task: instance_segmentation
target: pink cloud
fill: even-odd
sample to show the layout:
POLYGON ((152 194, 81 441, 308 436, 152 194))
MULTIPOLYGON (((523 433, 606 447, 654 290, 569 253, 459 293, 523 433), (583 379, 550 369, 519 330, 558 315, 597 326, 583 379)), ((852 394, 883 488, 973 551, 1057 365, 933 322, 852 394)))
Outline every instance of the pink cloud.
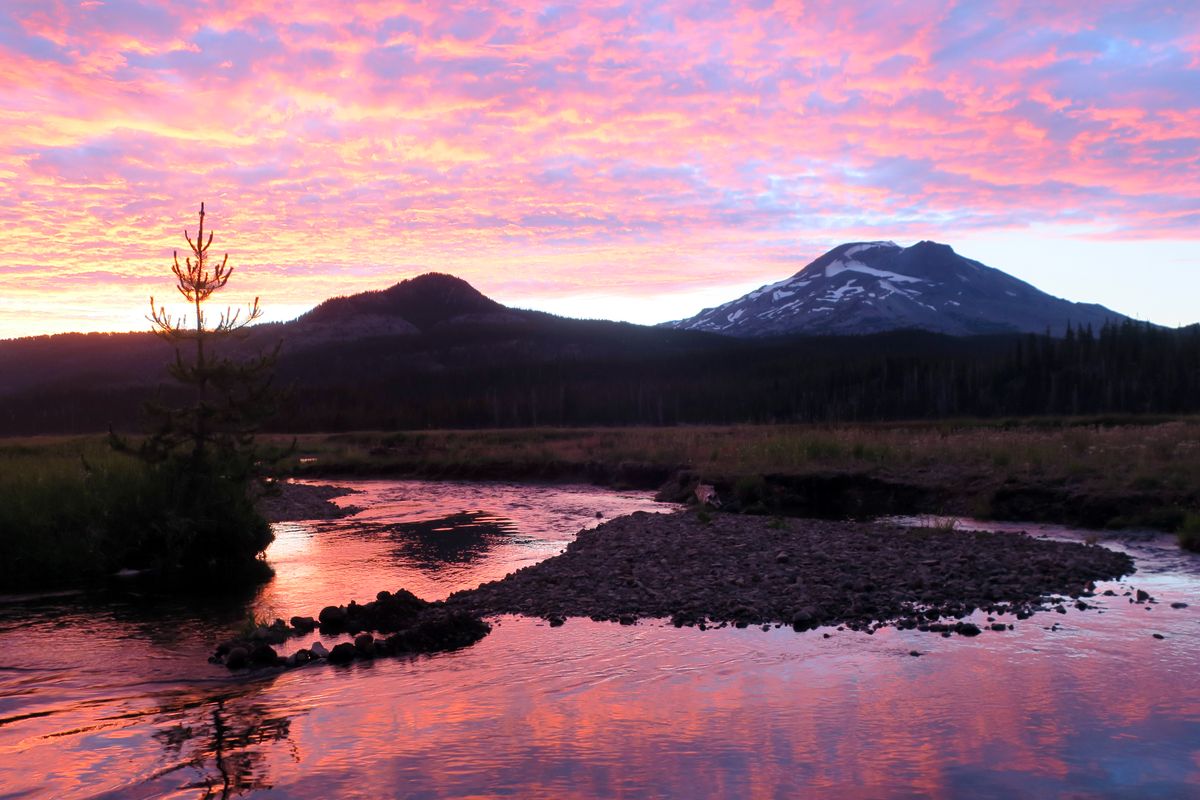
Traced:
MULTIPOLYGON (((866 232, 999 229, 1050 221, 1080 225, 1098 236, 1195 238, 1200 180, 1200 80, 1195 69, 1200 10, 1163 11, 1146 0, 1088 6, 1024 2, 884 5, 873 3, 582 3, 549 10, 541 3, 452 4, 227 2, 195 4, 100 0, 83 4, 17 2, 0 13, 0 265, 39 265, 51 282, 15 288, 23 303, 44 312, 65 297, 76 307, 89 291, 122 305, 110 318, 130 319, 128 297, 163 286, 165 261, 202 198, 225 246, 242 265, 244 288, 292 308, 332 293, 377 287, 423 269, 444 269, 501 290, 536 263, 540 284, 573 293, 592 280, 627 288, 665 285, 672 275, 702 282, 776 269, 793 243, 836 242, 866 232)), ((22 330, 20 317, 0 308, 0 336, 22 330)))

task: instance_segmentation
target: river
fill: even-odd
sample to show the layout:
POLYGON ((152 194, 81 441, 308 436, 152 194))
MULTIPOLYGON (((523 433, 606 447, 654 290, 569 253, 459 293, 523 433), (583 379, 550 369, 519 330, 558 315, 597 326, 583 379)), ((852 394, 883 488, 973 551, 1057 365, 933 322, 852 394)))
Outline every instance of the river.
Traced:
MULTIPOLYGON (((642 797, 1072 797, 1200 797, 1200 557, 1180 552, 1168 536, 1128 537, 1103 543, 1132 554, 1139 570, 1121 581, 1099 584, 1093 610, 1038 614, 1009 631, 968 638, 886 629, 871 635, 839 630, 677 629, 659 620, 624 626, 575 618, 555 629, 540 620, 504 616, 477 645, 457 652, 331 667, 321 664, 272 675, 234 675, 206 661, 215 644, 242 626, 248 614, 285 618, 402 587, 432 601, 559 553, 580 529, 635 510, 669 511, 642 492, 614 492, 593 487, 406 481, 354 481, 356 493, 337 501, 365 509, 345 519, 278 524, 268 556, 277 576, 257 592, 219 602, 151 597, 131 589, 103 594, 0 598, 0 798, 642 797), (1146 589, 1158 602, 1143 607, 1123 595, 1134 588, 1146 589)), ((1063 538, 1086 538, 1088 532, 1048 527, 998 526, 1063 538)))

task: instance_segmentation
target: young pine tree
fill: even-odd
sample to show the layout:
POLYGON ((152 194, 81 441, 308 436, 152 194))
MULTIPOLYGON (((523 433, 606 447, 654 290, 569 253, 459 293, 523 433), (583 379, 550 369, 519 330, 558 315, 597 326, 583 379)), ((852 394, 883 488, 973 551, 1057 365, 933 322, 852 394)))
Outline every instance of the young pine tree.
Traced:
POLYGON ((217 469, 229 477, 241 480, 248 478, 254 461, 253 437, 261 424, 274 411, 270 375, 279 349, 244 360, 235 359, 230 352, 245 333, 245 328, 263 315, 257 297, 245 311, 226 308, 212 325, 203 304, 225 287, 233 273, 226 253, 215 266, 210 266, 209 251, 214 234, 204 238, 204 203, 200 204, 198 237, 193 241, 185 228, 184 235, 192 252, 181 266, 176 250, 172 267, 177 289, 194 312, 194 324, 189 324, 187 315, 176 318, 151 298, 150 320, 157 335, 175 347, 175 358, 167 369, 173 378, 192 393, 192 404, 175 408, 153 404, 147 408, 158 425, 142 447, 145 459, 154 462, 185 454, 196 469, 217 469))
POLYGON ((217 264, 210 260, 211 231, 205 239, 205 209, 201 203, 197 239, 184 232, 191 253, 181 265, 176 251, 172 268, 177 288, 195 317, 174 316, 152 298, 149 319, 156 334, 174 347, 174 358, 167 369, 187 399, 182 405, 148 402, 145 408, 151 423, 149 433, 136 448, 113 434, 115 448, 138 455, 150 469, 163 512, 146 540, 150 558, 169 572, 205 578, 227 578, 266 570, 258 556, 272 539, 269 526, 254 509, 254 433, 274 409, 271 373, 279 348, 247 358, 237 357, 238 345, 247 335, 246 327, 263 315, 257 297, 244 313, 227 308, 213 321, 204 304, 225 287, 233 273, 226 253, 217 264))

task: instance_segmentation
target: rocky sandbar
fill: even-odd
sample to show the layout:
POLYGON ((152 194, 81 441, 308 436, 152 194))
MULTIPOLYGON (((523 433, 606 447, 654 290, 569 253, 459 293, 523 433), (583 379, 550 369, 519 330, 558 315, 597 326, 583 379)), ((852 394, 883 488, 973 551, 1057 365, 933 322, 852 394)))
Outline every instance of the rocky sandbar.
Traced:
POLYGON ((832 624, 868 631, 885 624, 972 635, 980 630, 970 623, 945 625, 945 620, 962 618, 976 610, 1022 618, 1055 602, 1050 598, 1090 596, 1094 581, 1117 578, 1134 570, 1130 557, 1098 546, 1033 538, 1025 535, 945 529, 915 529, 885 524, 713 514, 710 519, 694 512, 655 515, 639 512, 581 533, 561 555, 520 570, 500 580, 451 596, 446 605, 485 615, 520 614, 548 618, 554 625, 573 615, 630 623, 640 618, 669 618, 676 624, 787 624, 801 630, 832 624))

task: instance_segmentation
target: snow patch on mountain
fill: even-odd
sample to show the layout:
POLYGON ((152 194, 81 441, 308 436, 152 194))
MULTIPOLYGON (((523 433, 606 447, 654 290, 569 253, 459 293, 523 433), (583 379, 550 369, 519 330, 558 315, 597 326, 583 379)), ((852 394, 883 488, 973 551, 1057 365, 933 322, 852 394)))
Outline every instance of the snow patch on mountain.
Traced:
POLYGON ((826 266, 824 270, 825 277, 830 278, 846 271, 852 271, 883 278, 905 282, 924 282, 924 279, 873 268, 858 261, 843 262, 839 259, 826 266))
POLYGON ((883 248, 900 249, 896 243, 891 241, 879 241, 859 244, 852 246, 843 252, 843 256, 850 257, 857 253, 878 248, 883 248))
POLYGON ((855 279, 850 279, 847 283, 828 292, 821 298, 824 301, 839 302, 846 294, 855 294, 864 292, 866 290, 861 286, 856 285, 855 279))

